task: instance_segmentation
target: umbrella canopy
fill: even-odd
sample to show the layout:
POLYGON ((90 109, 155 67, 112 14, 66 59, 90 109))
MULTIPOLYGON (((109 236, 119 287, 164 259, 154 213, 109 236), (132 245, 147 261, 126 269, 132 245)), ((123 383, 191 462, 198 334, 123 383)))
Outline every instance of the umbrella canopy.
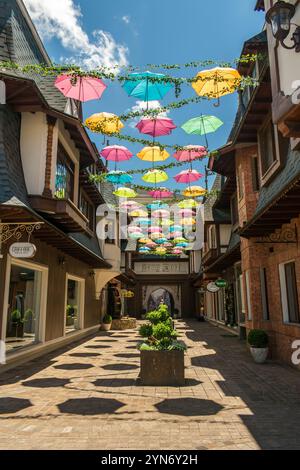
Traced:
POLYGON ((133 155, 126 147, 117 145, 112 145, 114 146, 108 146, 103 149, 100 153, 100 155, 109 161, 119 162, 127 160, 130 160, 133 156, 133 155))
POLYGON ((203 187, 199 186, 190 186, 183 191, 183 195, 186 197, 197 197, 205 195, 208 192, 203 187))
POLYGON ((171 232, 175 232, 178 231, 182 232, 182 226, 180 225, 175 225, 177 224, 173 225, 170 229, 171 232))
POLYGON ((114 184, 127 184, 131 182, 132 180, 132 176, 122 171, 110 171, 110 172, 106 174, 105 179, 111 183, 114 184))
POLYGON ((149 195, 154 199, 160 199, 169 198, 173 197, 173 192, 166 188, 159 188, 149 192, 149 195))
POLYGON ((160 245, 168 242, 167 238, 158 238, 157 240, 156 238, 156 243, 160 244, 160 245))
POLYGON ((186 242, 179 242, 181 243, 177 243, 176 246, 176 247, 181 248, 186 248, 189 244, 186 242))
POLYGON ((193 118, 184 123, 181 127, 187 134, 200 135, 204 135, 215 132, 217 129, 223 125, 223 122, 218 118, 214 116, 208 115, 201 115, 201 116, 193 118))
POLYGON ((177 238, 181 238, 182 234, 182 230, 180 231, 171 232, 171 238, 175 239, 177 238))
POLYGON ((178 207, 182 209, 189 208, 195 208, 199 206, 199 202, 198 204, 194 199, 186 199, 182 201, 180 201, 177 205, 178 207))
POLYGON ((162 228, 158 226, 151 226, 149 229, 149 233, 158 233, 162 232, 162 228))
POLYGON ((161 148, 157 146, 153 146, 149 147, 146 147, 141 150, 137 155, 137 157, 143 161, 148 161, 152 162, 165 161, 171 155, 165 150, 161 150, 161 148))
POLYGON ((153 216, 151 217, 158 218, 169 217, 170 215, 169 211, 168 211, 164 209, 158 209, 154 211, 153 211, 151 215, 153 216))
POLYGON ((194 211, 191 209, 182 209, 180 210, 179 211, 179 215, 185 218, 186 217, 192 217, 194 215, 194 211))
POLYGON ((155 169, 149 171, 145 174, 144 174, 142 178, 145 182, 150 183, 158 183, 163 182, 168 180, 168 176, 164 171, 155 169))
POLYGON ((174 220, 168 219, 162 219, 161 221, 161 225, 166 226, 172 226, 174 222, 172 221, 174 220))
POLYGON ((173 86, 168 82, 163 80, 166 75, 147 71, 142 73, 133 73, 129 74, 129 80, 126 80, 123 87, 129 96, 135 97, 142 101, 147 101, 161 100, 165 95, 173 86))
POLYGON ((191 218, 184 218, 180 221, 183 226, 191 226, 196 224, 196 223, 195 219, 191 218))
POLYGON ((151 235, 151 239, 156 240, 160 238, 161 238, 162 234, 161 232, 153 232, 151 235))
POLYGON ((190 162, 196 159, 202 158, 208 155, 208 153, 206 147, 198 145, 189 145, 184 147, 184 149, 180 150, 179 150, 174 154, 174 158, 180 162, 190 162))
POLYGON ((151 241, 145 245, 151 249, 155 248, 157 245, 154 241, 151 241))
POLYGON ((149 210, 164 209, 169 209, 169 205, 160 201, 157 201, 153 203, 147 205, 147 207, 149 210))
POLYGON ((144 207, 143 206, 135 201, 125 201, 120 204, 120 208, 126 210, 131 210, 138 209, 142 207, 144 207))
POLYGON ((86 119, 85 124, 91 131, 96 132, 100 132, 104 134, 109 134, 118 133, 124 126, 119 117, 114 114, 110 113, 103 112, 95 114, 86 119))
POLYGON ((139 243, 147 245, 147 244, 152 243, 151 239, 149 238, 141 238, 139 241, 139 243))
POLYGON ((190 170, 184 170, 174 177, 175 179, 178 183, 189 183, 194 182, 200 179, 203 175, 201 174, 195 170, 194 170, 188 169, 190 170))
POLYGON ((173 254, 177 255, 181 255, 183 252, 183 250, 179 248, 174 248, 172 251, 173 254))
POLYGON ((137 209, 132 211, 128 214, 132 217, 146 217, 148 216, 148 212, 144 210, 140 209, 137 209))
POLYGON ((167 118, 143 118, 136 126, 140 133, 146 134, 155 137, 171 134, 172 130, 176 128, 176 126, 171 119, 167 118))
POLYGON ((128 233, 131 233, 138 232, 142 233, 142 229, 140 227, 136 226, 129 226, 128 229, 128 233))
POLYGON ((138 240, 139 239, 143 236, 142 235, 140 232, 133 232, 129 234, 129 238, 138 240))
POLYGON ((121 187, 112 193, 115 195, 119 197, 129 198, 133 198, 137 196, 137 193, 133 190, 129 188, 125 187, 121 187))
POLYGON ((145 246, 146 247, 143 247, 139 248, 139 251, 140 253, 152 251, 151 250, 150 248, 145 246))
POLYGON ((84 77, 74 76, 70 74, 63 74, 58 76, 55 82, 55 87, 65 96, 69 98, 83 102, 101 98, 103 93, 107 87, 101 79, 93 77, 84 77))
POLYGON ((158 254, 162 255, 166 254, 167 250, 166 248, 162 247, 158 247, 157 249, 156 247, 155 253, 158 254))
POLYGON ((141 225, 142 225, 146 226, 151 224, 151 220, 148 218, 140 217, 142 218, 137 218, 135 222, 141 225))
POLYGON ((195 78, 197 80, 192 83, 192 86, 196 92, 200 96, 205 96, 209 98, 219 98, 222 96, 235 92, 239 86, 241 82, 241 76, 237 70, 232 68, 221 67, 217 67, 212 69, 200 71, 195 78))

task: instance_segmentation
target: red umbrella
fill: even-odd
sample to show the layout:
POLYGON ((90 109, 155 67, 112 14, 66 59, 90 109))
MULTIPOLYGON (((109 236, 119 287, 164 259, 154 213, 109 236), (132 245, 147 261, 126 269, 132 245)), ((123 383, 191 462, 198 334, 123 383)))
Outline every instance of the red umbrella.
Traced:
POLYGON ((58 76, 55 82, 55 85, 64 96, 83 102, 101 98, 103 93, 107 87, 102 80, 94 77, 78 77, 68 74, 64 74, 59 76, 58 76))
POLYGON ((140 133, 150 135, 154 137, 171 134, 172 130, 176 128, 176 126, 172 120, 168 118, 153 118, 155 119, 147 118, 143 118, 136 126, 140 133))

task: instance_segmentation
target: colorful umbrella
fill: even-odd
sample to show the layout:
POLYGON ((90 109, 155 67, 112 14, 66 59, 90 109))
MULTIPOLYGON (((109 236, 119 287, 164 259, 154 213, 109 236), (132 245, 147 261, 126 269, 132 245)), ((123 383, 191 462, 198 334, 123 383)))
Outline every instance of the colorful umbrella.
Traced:
POLYGON ((162 219, 161 221, 161 225, 164 226, 172 226, 174 222, 172 221, 174 220, 168 219, 162 219))
POLYGON ((156 199, 160 199, 169 198, 173 197, 174 193, 166 188, 156 188, 158 189, 149 192, 149 194, 152 198, 156 199))
POLYGON ((129 234, 129 238, 137 240, 141 238, 142 234, 139 232, 133 232, 129 234))
POLYGON ((151 217, 158 218, 169 217, 170 215, 169 211, 168 211, 164 209, 158 209, 154 211, 153 211, 151 215, 153 216, 151 217))
POLYGON ((146 226, 151 224, 151 220, 149 218, 145 218, 141 217, 143 218, 138 218, 136 219, 136 223, 138 223, 138 224, 146 226))
POLYGON ((143 247, 139 248, 139 252, 142 253, 151 251, 151 249, 150 248, 145 246, 146 247, 143 247))
POLYGON ((137 209, 132 211, 128 214, 132 217, 146 217, 148 216, 148 212, 144 210, 140 209, 137 209))
POLYGON ((207 193, 206 189, 203 188, 199 186, 190 186, 183 191, 183 195, 186 197, 196 197, 203 196, 207 193))
POLYGON ((110 172, 106 174, 105 179, 111 183, 114 184, 127 184, 131 182, 132 180, 132 176, 122 171, 110 171, 110 172))
POLYGON ((161 232, 154 232, 152 233, 151 234, 151 239, 156 240, 162 237, 160 236, 162 235, 161 232))
POLYGON ((157 201, 153 203, 147 205, 147 207, 149 210, 164 209, 169 209, 169 205, 160 201, 157 201))
POLYGON ((126 210, 131 210, 138 209, 142 207, 144 207, 143 206, 135 201, 125 201, 120 204, 120 208, 126 210))
POLYGON ((162 228, 158 226, 153 226, 149 228, 149 233, 158 233, 162 232, 162 228))
POLYGON ((137 193, 133 190, 129 188, 123 187, 121 187, 112 193, 115 195, 119 197, 128 198, 133 198, 137 196, 137 193))
POLYGON ((151 241, 145 245, 151 249, 155 248, 157 245, 154 241, 151 241))
POLYGON ((140 133, 146 134, 155 137, 171 134, 172 130, 176 128, 176 126, 171 119, 167 118, 143 118, 136 126, 140 133))
POLYGON ((170 229, 171 232, 181 231, 182 233, 182 226, 180 225, 173 225, 170 229))
POLYGON ((195 219, 191 218, 184 218, 179 222, 184 226, 191 226, 196 224, 196 223, 195 219))
POLYGON ((170 83, 164 80, 165 75, 147 71, 142 73, 133 73, 129 74, 129 80, 126 80, 123 87, 129 96, 135 97, 142 101, 146 101, 148 104, 148 101, 161 100, 165 95, 172 87, 170 83))
POLYGON ((180 201, 177 205, 178 207, 182 209, 189 208, 195 208, 199 206, 199 202, 198 204, 194 199, 185 199, 187 200, 180 201))
POLYGON ((108 146, 103 149, 100 153, 100 155, 109 161, 119 162, 129 160, 133 157, 133 155, 126 147, 117 145, 112 145, 114 146, 108 146))
POLYGON ((176 247, 181 248, 186 248, 189 244, 186 242, 179 242, 181 243, 177 243, 176 246, 176 247))
POLYGON ((191 209, 183 209, 179 210, 179 215, 183 217, 190 217, 194 216, 194 211, 191 209))
POLYGON ((156 243, 161 244, 163 244, 167 242, 168 241, 167 238, 158 238, 157 240, 156 238, 156 243))
POLYGON ((223 125, 223 122, 218 118, 214 116, 206 115, 202 115, 191 119, 184 123, 181 127, 187 134, 200 135, 204 135, 206 143, 206 147, 208 147, 208 143, 207 134, 215 132, 217 129, 223 125))
POLYGON ((138 232, 142 233, 142 229, 140 227, 136 226, 129 226, 128 228, 128 232, 131 233, 138 232))
POLYGON ((176 244, 181 243, 186 243, 187 241, 186 239, 182 237, 177 237, 179 238, 174 239, 174 241, 176 244))
POLYGON ((149 238, 141 238, 139 241, 139 243, 147 245, 150 243, 152 243, 151 239, 149 238))
POLYGON ((157 249, 156 247, 155 253, 159 255, 163 255, 166 254, 167 250, 166 248, 162 247, 158 247, 157 249))
POLYGON ((145 182, 150 183, 155 183, 155 184, 166 181, 168 180, 168 176, 165 172, 161 170, 153 169, 144 174, 142 178, 145 182))
POLYGON ((173 178, 179 183, 189 183, 194 182, 200 179, 203 175, 202 175, 195 170, 190 170, 185 170, 181 172, 173 178))
POLYGON ((55 87, 65 96, 69 98, 83 102, 101 98, 103 93, 107 87, 101 79, 93 77, 82 77, 76 76, 69 74, 62 74, 56 78, 55 87))
POLYGON ((172 250, 172 253, 176 255, 180 255, 184 252, 179 248, 176 248, 172 250))
POLYGON ((111 134, 118 133, 124 126, 119 117, 114 114, 110 113, 103 112, 101 113, 94 114, 88 118, 85 122, 85 126, 89 128, 92 132, 100 132, 103 134, 111 134))
POLYGON ((151 147, 146 147, 141 150, 137 155, 137 157, 143 161, 148 161, 152 162, 165 161, 170 155, 166 150, 162 150, 160 147, 156 146, 149 146, 151 147))
POLYGON ((222 96, 233 93, 240 85, 242 80, 241 76, 237 70, 232 68, 218 67, 212 69, 200 71, 195 78, 195 80, 191 85, 199 96, 205 96, 209 98, 216 98, 219 100, 215 106, 219 106, 220 102, 219 98, 222 96))
POLYGON ((180 231, 171 232, 171 238, 176 239, 176 238, 180 238, 182 235, 182 230, 180 231))
POLYGON ((197 145, 189 145, 184 147, 184 149, 180 150, 179 150, 174 154, 174 158, 180 162, 190 162, 196 159, 202 158, 208 155, 208 153, 206 147, 197 145))

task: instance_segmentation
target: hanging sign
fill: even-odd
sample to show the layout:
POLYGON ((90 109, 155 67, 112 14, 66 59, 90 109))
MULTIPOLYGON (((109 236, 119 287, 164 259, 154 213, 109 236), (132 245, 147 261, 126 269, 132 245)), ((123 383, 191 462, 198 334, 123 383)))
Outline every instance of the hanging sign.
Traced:
POLYGON ((226 280, 222 279, 217 279, 219 280, 215 281, 216 286, 220 288, 226 288, 228 284, 226 280))
POLYGON ((26 242, 19 242, 11 245, 9 249, 9 253, 13 258, 24 259, 29 259, 34 257, 36 253, 36 247, 34 244, 26 242))
POLYGON ((206 288, 209 292, 214 293, 218 292, 220 289, 221 288, 217 286, 215 282, 210 282, 207 286, 206 288))

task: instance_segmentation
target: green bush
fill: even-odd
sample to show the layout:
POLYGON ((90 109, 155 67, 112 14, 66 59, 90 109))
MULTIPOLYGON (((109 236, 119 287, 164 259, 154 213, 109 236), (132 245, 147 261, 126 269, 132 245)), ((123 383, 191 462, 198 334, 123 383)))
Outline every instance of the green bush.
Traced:
POLYGON ((254 329, 249 332, 248 337, 248 342, 251 347, 256 348, 266 348, 268 345, 268 337, 267 333, 263 330, 258 329, 254 329))
POLYGON ((166 305, 161 304, 157 310, 147 313, 146 318, 151 324, 155 325, 162 322, 170 321, 171 319, 170 314, 166 305))
POLYGON ((152 336, 153 332, 153 328, 151 324, 142 324, 139 330, 139 334, 143 337, 149 338, 148 337, 152 336))
POLYGON ((18 309, 14 310, 11 314, 11 319, 12 323, 16 324, 20 324, 22 319, 21 312, 18 309))
POLYGON ((177 335, 176 334, 170 325, 166 323, 161 322, 156 325, 153 326, 153 337, 158 340, 161 340, 165 338, 172 338, 177 335))
POLYGON ((108 324, 112 323, 112 316, 108 314, 106 314, 103 318, 102 323, 104 324, 108 324))

